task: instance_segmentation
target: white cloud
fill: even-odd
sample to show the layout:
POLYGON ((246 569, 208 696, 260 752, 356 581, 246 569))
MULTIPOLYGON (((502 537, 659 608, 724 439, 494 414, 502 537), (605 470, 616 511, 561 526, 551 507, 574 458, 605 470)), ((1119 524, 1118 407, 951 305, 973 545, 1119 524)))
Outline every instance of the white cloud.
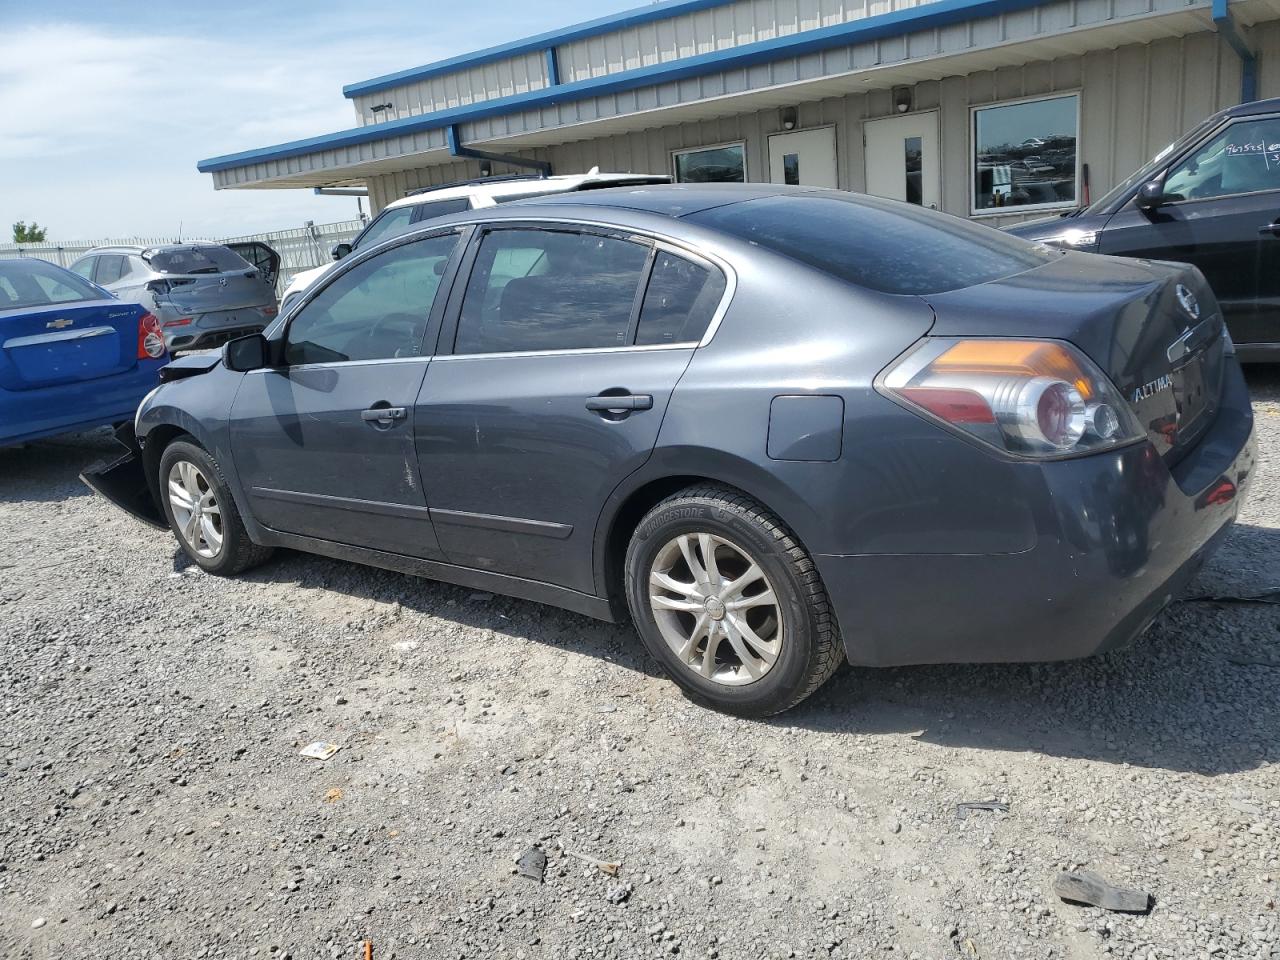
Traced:
POLYGON ((281 35, 116 33, 85 25, 44 23, 0 32, 0 115, 5 121, 0 143, 0 180, 8 188, 0 199, 0 230, 16 219, 37 220, 59 239, 168 234, 182 222, 187 235, 229 235, 353 217, 355 201, 315 197, 308 191, 213 191, 211 178, 195 171, 199 159, 355 126, 354 110, 341 94, 341 84, 434 56, 420 44, 355 41, 350 33, 283 41, 281 35))

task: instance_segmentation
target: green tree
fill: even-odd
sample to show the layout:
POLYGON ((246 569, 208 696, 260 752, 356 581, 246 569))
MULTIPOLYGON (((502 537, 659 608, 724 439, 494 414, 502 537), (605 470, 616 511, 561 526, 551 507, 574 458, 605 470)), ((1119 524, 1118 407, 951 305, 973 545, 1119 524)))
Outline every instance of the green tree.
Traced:
POLYGON ((19 221, 13 224, 12 230, 13 242, 18 243, 38 243, 46 240, 46 229, 41 227, 34 221, 29 226, 23 221, 19 221))

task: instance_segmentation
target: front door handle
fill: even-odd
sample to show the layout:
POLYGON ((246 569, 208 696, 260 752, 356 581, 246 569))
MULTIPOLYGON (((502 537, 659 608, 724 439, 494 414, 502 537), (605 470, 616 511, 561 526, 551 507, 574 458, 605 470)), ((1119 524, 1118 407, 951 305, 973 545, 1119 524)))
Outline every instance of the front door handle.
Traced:
POLYGON ((602 395, 590 398, 586 402, 586 408, 591 411, 606 412, 650 410, 653 406, 653 397, 649 395, 602 395))
POLYGON ((389 425, 394 421, 406 419, 407 411, 406 407, 376 406, 361 412, 361 417, 363 421, 376 423, 382 425, 389 425))
POLYGON ((1275 222, 1260 227, 1258 231, 1259 235, 1266 236, 1280 237, 1280 219, 1275 222))

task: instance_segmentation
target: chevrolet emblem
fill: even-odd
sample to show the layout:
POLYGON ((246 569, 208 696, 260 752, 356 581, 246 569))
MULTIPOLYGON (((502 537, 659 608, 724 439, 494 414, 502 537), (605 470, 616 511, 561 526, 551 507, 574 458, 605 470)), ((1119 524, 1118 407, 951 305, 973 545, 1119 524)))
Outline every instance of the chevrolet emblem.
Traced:
POLYGON ((46 323, 46 328, 51 329, 60 330, 73 325, 74 321, 70 319, 58 318, 59 319, 52 320, 46 323))

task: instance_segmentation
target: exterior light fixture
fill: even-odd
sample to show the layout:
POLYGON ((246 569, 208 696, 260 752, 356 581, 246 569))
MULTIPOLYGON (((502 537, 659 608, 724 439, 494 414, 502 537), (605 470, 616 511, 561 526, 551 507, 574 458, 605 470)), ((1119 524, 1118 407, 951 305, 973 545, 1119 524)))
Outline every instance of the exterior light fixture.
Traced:
POLYGON ((910 87, 906 86, 893 87, 893 99, 896 110, 900 113, 905 113, 911 110, 912 106, 912 91, 910 87))
POLYGON ((783 129, 790 131, 794 129, 797 125, 798 119, 798 110, 794 107, 788 107, 781 110, 781 122, 783 129))

